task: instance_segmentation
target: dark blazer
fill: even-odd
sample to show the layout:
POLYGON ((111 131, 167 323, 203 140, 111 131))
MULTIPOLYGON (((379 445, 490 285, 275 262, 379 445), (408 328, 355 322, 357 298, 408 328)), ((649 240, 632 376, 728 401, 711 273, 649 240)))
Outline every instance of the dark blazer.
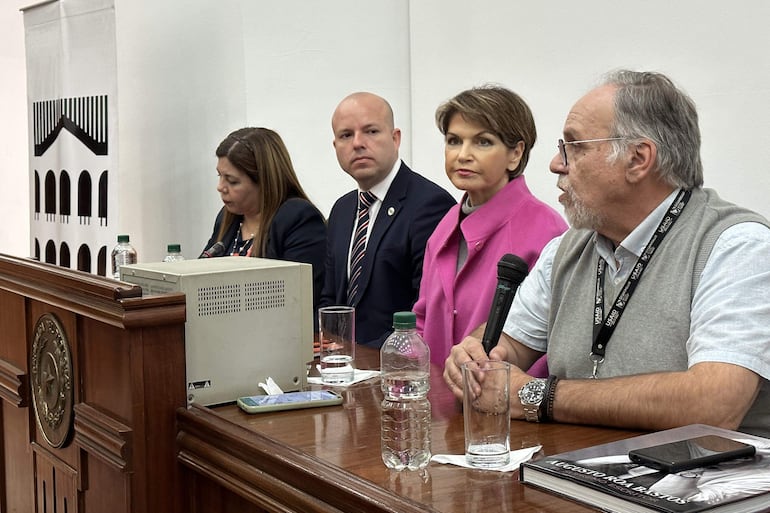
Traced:
MULTIPOLYGON (((312 264, 313 272, 313 289, 314 327, 317 323, 317 310, 324 281, 324 265, 326 245, 326 224, 320 211, 309 201, 299 198, 289 198, 278 209, 269 228, 265 258, 284 260, 312 264)), ((224 235, 222 241, 226 249, 226 256, 231 253, 241 217, 239 216, 224 235)), ((222 208, 216 219, 212 235, 204 248, 209 248, 217 242, 216 237, 222 221, 224 210, 222 208)))
MULTIPOLYGON (((410 169, 403 162, 382 203, 368 241, 357 296, 354 300, 356 311, 356 339, 359 344, 380 347, 392 330, 392 317, 394 312, 411 310, 418 297, 424 252, 427 240, 442 217, 456 202, 448 192, 410 169)), ((337 200, 329 215, 325 279, 320 306, 347 304, 348 267, 348 255, 357 205, 357 191, 352 191, 337 200)))

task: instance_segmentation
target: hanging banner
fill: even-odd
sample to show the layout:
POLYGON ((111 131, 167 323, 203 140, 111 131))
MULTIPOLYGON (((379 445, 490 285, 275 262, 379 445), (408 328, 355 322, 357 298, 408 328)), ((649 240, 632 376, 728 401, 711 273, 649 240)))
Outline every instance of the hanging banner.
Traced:
POLYGON ((117 87, 114 0, 58 0, 39 4, 24 9, 29 123, 31 238, 31 254, 42 261, 101 275, 109 274, 108 255, 116 235, 113 228, 118 210, 116 188, 117 136, 116 95, 117 87))

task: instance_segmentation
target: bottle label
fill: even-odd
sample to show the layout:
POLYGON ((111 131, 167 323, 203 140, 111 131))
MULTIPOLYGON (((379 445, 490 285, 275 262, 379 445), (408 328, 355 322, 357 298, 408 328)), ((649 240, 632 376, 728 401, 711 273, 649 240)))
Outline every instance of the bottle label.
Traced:
POLYGON ((115 262, 117 266, 125 265, 130 264, 136 264, 136 256, 128 252, 123 252, 116 254, 115 258, 115 262))

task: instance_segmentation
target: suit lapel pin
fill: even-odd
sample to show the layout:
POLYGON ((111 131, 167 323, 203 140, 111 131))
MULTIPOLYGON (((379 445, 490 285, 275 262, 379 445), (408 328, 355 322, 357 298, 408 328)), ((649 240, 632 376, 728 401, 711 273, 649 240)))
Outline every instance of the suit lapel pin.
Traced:
POLYGON ((395 212, 395 208, 391 206, 392 207, 389 207, 387 212, 388 216, 393 216, 395 212))

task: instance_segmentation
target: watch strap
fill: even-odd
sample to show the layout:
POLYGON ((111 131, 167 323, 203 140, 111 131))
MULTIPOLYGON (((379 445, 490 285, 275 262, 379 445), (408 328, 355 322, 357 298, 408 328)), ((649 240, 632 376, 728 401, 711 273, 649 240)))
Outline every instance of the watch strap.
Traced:
POLYGON ((553 421, 553 409, 556 387, 558 381, 558 377, 554 375, 549 375, 546 382, 543 402, 540 404, 538 413, 541 422, 553 421))
POLYGON ((540 411, 539 405, 535 404, 524 404, 523 407, 525 416, 525 420, 529 422, 540 422, 540 414, 539 409, 540 411))

